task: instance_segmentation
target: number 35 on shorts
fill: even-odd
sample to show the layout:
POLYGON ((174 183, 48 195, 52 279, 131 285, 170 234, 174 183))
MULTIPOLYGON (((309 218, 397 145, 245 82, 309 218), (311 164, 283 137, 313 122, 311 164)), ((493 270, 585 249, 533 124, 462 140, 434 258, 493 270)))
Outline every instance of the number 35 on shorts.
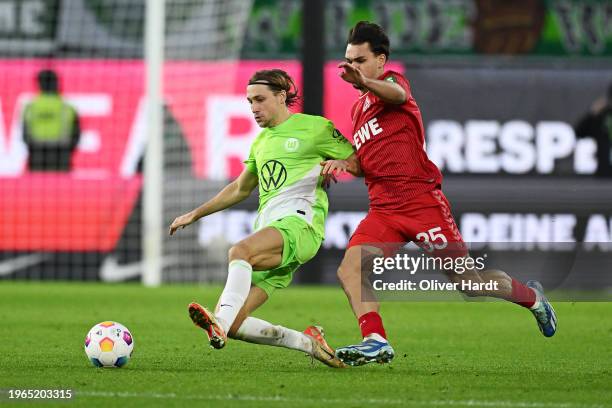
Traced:
POLYGON ((440 232, 442 228, 438 226, 430 229, 424 232, 421 232, 416 235, 417 245, 427 252, 432 252, 435 250, 440 250, 445 249, 448 245, 448 241, 444 234, 440 232))

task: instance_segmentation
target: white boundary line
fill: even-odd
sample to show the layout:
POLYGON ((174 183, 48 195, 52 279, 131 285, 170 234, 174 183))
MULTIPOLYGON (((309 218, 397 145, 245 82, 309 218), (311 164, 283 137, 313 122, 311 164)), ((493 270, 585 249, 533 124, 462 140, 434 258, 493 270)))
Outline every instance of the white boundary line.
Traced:
POLYGON ((231 394, 223 395, 184 395, 173 393, 149 393, 84 391, 75 393, 75 398, 80 396, 89 397, 130 398, 167 399, 221 401, 246 401, 269 402, 323 404, 345 404, 356 405, 363 404, 427 406, 457 406, 480 407, 527 408, 607 408, 603 405, 572 403, 541 402, 490 400, 412 400, 390 399, 331 399, 327 398, 315 399, 278 396, 235 395, 231 394))

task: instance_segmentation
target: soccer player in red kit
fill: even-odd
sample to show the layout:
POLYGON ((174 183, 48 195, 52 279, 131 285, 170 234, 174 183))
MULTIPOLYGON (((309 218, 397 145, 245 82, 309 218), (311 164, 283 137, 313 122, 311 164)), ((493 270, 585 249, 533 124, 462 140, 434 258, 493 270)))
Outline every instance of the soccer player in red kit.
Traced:
MULTIPOLYGON (((389 54, 389 39, 379 25, 361 21, 349 33, 344 62, 339 65, 341 77, 362 92, 352 108, 353 142, 359 162, 336 160, 323 162, 322 174, 333 175, 343 171, 365 177, 370 203, 369 211, 352 236, 338 272, 338 276, 360 326, 363 339, 362 343, 336 349, 336 355, 348 365, 360 365, 375 361, 381 363, 390 362, 395 353, 388 341, 379 311, 379 303, 375 301, 363 301, 361 295, 366 283, 362 281, 362 254, 380 254, 375 245, 413 241, 422 248, 441 249, 453 246, 456 257, 468 255, 446 199, 441 189, 442 175, 436 166, 427 158, 423 125, 420 111, 412 95, 408 81, 400 73, 384 70, 389 54)), ((497 291, 465 290, 467 296, 490 296, 505 299, 530 309, 535 316, 540 329, 545 336, 551 337, 556 331, 556 317, 551 305, 544 296, 540 282, 530 281, 525 285, 499 270, 488 270, 487 281, 497 281, 497 291)), ((485 282, 481 271, 469 270, 461 274, 451 272, 448 276, 452 282, 461 282, 466 279, 475 282, 485 282)))

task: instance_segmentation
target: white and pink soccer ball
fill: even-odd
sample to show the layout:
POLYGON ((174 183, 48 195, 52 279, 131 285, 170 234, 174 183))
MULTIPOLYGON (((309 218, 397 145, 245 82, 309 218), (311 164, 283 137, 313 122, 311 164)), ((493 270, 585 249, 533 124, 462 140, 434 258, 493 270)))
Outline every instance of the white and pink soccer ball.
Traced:
POLYGON ((97 367, 121 367, 127 364, 132 354, 134 346, 134 340, 130 332, 126 327, 119 323, 111 321, 105 321, 93 326, 85 338, 85 352, 90 361, 97 367))

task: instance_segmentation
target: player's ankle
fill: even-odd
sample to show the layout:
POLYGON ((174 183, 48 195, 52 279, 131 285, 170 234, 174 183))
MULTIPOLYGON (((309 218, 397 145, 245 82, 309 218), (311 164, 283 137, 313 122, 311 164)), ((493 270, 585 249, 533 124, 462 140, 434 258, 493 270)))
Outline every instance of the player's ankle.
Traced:
POLYGON ((532 309, 537 303, 538 299, 538 295, 536 291, 513 278, 511 282, 512 286, 512 291, 510 299, 512 302, 529 309, 532 309))
POLYGON ((375 340, 379 342, 383 342, 386 343, 388 342, 386 338, 381 335, 377 333, 371 333, 363 338, 364 342, 366 340, 371 340, 369 339, 375 340))
POLYGON ((362 333, 362 337, 365 338, 371 334, 376 333, 384 339, 386 338, 386 335, 381 316, 375 311, 371 311, 362 315, 358 319, 359 325, 362 333))
POLYGON ((534 310, 538 309, 541 305, 542 303, 540 294, 535 291, 534 292, 536 296, 535 300, 532 306, 529 307, 530 310, 534 310))

